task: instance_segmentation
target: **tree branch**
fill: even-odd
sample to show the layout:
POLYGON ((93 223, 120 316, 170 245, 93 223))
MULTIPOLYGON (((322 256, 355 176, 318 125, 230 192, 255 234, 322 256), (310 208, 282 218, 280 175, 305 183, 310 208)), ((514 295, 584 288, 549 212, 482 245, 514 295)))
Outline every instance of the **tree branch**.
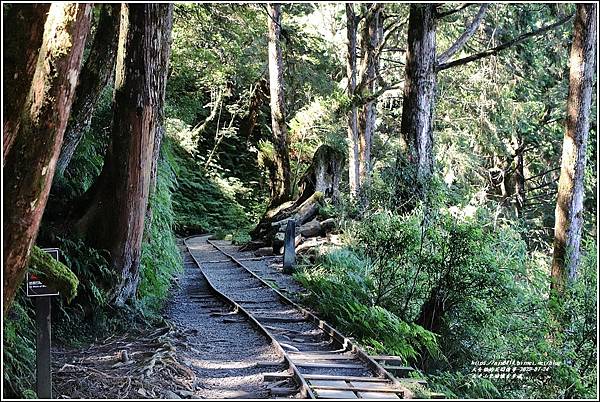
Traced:
POLYGON ((391 86, 388 86, 377 91, 371 94, 365 96, 361 96, 357 93, 353 98, 351 102, 352 106, 360 106, 368 103, 375 100, 382 95, 387 92, 393 90, 402 89, 401 83, 398 83, 391 86))
POLYGON ((444 70, 453 67, 461 65, 477 60, 496 54, 505 49, 520 43, 531 37, 539 35, 562 25, 570 20, 575 14, 571 14, 552 24, 541 28, 537 30, 526 33, 514 39, 493 48, 488 49, 482 52, 466 57, 446 63, 436 64, 436 72, 444 70))
POLYGON ((391 35, 406 24, 408 23, 408 17, 401 21, 398 20, 384 28, 384 34, 382 39, 375 51, 375 55, 378 56, 382 52, 384 47, 391 35))
POLYGON ((443 63, 453 56, 456 52, 462 48, 466 43, 474 34, 481 23, 486 12, 490 4, 485 3, 481 5, 481 6, 478 12, 468 27, 456 41, 455 43, 451 45, 448 49, 439 56, 437 62, 439 64, 443 63))
POLYGON ((466 3, 468 4, 463 4, 463 5, 455 9, 452 9, 445 12, 439 12, 439 13, 436 11, 435 17, 439 19, 451 15, 460 11, 472 5, 475 5, 472 3, 466 3))

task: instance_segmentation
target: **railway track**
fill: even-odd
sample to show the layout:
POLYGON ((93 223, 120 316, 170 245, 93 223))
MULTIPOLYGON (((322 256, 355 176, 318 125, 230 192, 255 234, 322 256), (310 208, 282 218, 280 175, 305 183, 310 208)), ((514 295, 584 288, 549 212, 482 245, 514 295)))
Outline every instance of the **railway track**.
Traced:
POLYGON ((234 307, 235 311, 247 317, 253 325, 268 337, 288 368, 286 373, 268 373, 264 375, 265 380, 273 381, 275 386, 270 387, 273 396, 288 396, 299 393, 301 397, 313 399, 403 399, 412 397, 412 393, 381 364, 369 356, 350 340, 310 312, 290 300, 246 267, 243 262, 224 250, 206 236, 185 238, 184 243, 190 255, 215 293, 234 307), (289 384, 291 379, 296 386, 295 390, 288 387, 277 387, 277 384, 289 384))

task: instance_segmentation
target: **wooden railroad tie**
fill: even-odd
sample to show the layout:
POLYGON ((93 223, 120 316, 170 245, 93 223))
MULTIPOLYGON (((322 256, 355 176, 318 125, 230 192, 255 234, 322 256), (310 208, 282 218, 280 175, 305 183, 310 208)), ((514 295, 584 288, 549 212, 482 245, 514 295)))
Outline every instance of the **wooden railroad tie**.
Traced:
POLYGON ((318 390, 330 390, 343 391, 366 392, 394 393, 404 395, 404 391, 402 389, 392 388, 373 388, 369 387, 346 385, 348 386, 324 386, 314 385, 310 384, 311 388, 318 390))
POLYGON ((305 379, 310 380, 316 380, 353 381, 367 382, 382 383, 390 383, 390 380, 385 378, 379 377, 372 377, 350 376, 323 375, 315 374, 304 374, 305 379))
POLYGON ((367 368, 360 364, 349 364, 327 363, 321 363, 301 362, 295 362, 294 364, 299 367, 303 367, 324 368, 339 368, 356 369, 360 369, 367 370, 367 368))

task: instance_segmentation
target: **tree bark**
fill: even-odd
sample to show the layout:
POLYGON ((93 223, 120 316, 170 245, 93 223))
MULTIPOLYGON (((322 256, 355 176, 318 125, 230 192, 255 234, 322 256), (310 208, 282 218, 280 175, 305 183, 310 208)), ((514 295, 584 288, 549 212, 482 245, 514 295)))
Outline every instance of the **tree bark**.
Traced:
POLYGON ((256 82, 249 104, 248 114, 241 120, 239 129, 240 137, 244 138, 249 142, 258 123, 258 119, 262 105, 267 102, 269 98, 267 94, 268 90, 267 80, 262 78, 256 82))
POLYGON ((567 125, 563 143, 562 161, 555 215, 555 230, 553 259, 551 272, 552 280, 551 288, 559 294, 564 291, 568 283, 576 277, 580 254, 581 233, 583 224, 583 204, 584 190, 583 183, 586 160, 586 150, 589 131, 589 115, 591 100, 593 79, 595 71, 597 21, 595 4, 578 4, 574 26, 574 34, 570 57, 569 93, 567 103, 567 125))
POLYGON ((102 91, 113 75, 119 31, 120 15, 120 4, 102 4, 96 33, 90 51, 89 55, 82 68, 72 108, 71 118, 65 132, 61 152, 57 163, 56 172, 59 176, 63 175, 84 133, 89 127, 94 110, 102 91))
POLYGON ((164 85, 167 57, 165 53, 164 39, 171 26, 171 4, 123 4, 121 10, 121 24, 117 57, 116 77, 113 107, 113 122, 111 140, 101 174, 91 190, 92 202, 76 225, 76 230, 85 236, 92 246, 109 250, 113 269, 121 275, 113 290, 112 301, 117 307, 134 298, 139 280, 139 267, 145 215, 149 194, 156 133, 160 127, 161 109, 164 98, 164 85))
POLYGON ((35 70, 43 37, 45 23, 50 4, 10 4, 3 7, 7 7, 3 30, 3 92, 4 96, 3 103, 3 165, 12 146, 19 127, 21 113, 25 104, 35 70))
POLYGON ((91 4, 53 3, 44 27, 43 39, 28 94, 20 116, 17 133, 14 138, 11 152, 7 156, 4 169, 3 262, 3 294, 4 312, 6 313, 24 276, 29 253, 35 241, 48 196, 73 99, 91 16, 91 4))
POLYGON ((150 194, 154 193, 157 177, 157 168, 162 141, 165 132, 164 123, 164 110, 166 87, 167 79, 169 72, 169 61, 171 53, 173 10, 173 5, 168 3, 164 24, 162 31, 160 58, 158 62, 159 68, 157 80, 158 84, 157 90, 158 96, 158 101, 156 108, 158 115, 157 119, 156 132, 154 136, 154 141, 150 185, 150 194))
POLYGON ((525 179, 524 172, 524 154, 525 150, 523 136, 520 132, 517 138, 517 145, 515 157, 514 189, 515 197, 515 206, 516 216, 520 218, 526 199, 525 179))
POLYGON ((435 68, 435 50, 436 44, 435 33, 435 4, 411 4, 410 8, 408 32, 408 43, 406 59, 404 93, 401 126, 401 132, 408 147, 409 153, 409 160, 416 165, 416 177, 420 190, 424 189, 433 169, 433 119, 434 99, 436 83, 435 68))
POLYGON ((347 35, 347 77, 348 81, 347 94, 350 101, 350 109, 347 114, 348 128, 347 126, 348 146, 348 165, 350 193, 352 197, 356 197, 358 193, 359 187, 358 179, 359 175, 359 166, 358 161, 359 157, 358 142, 357 107, 352 101, 355 95, 356 85, 356 62, 357 32, 356 15, 354 11, 354 5, 351 3, 346 3, 347 35))
POLYGON ((281 13, 279 4, 269 3, 268 8, 268 43, 269 65, 270 89, 270 101, 272 124, 272 132, 275 150, 274 159, 274 173, 272 176, 271 203, 272 207, 288 200, 291 195, 291 173, 285 115, 283 71, 282 54, 280 41, 281 25, 281 13))
MULTIPOLYGON (((365 21, 361 33, 361 47, 362 59, 360 75, 361 79, 358 88, 361 98, 366 98, 375 93, 379 66, 379 56, 376 50, 378 49, 380 40, 380 29, 382 4, 372 3, 373 4, 366 3, 364 9, 365 21)), ((359 108, 358 113, 358 136, 359 140, 358 149, 358 175, 358 190, 360 194, 364 186, 368 183, 371 172, 371 153, 372 139, 375 131, 376 115, 376 99, 370 99, 359 108)), ((366 198, 362 197, 363 202, 366 202, 366 198)))

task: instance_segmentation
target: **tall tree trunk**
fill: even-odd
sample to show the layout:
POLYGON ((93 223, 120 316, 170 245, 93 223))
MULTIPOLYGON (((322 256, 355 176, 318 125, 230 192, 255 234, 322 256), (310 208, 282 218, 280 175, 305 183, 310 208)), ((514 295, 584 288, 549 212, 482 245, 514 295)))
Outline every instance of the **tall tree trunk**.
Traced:
POLYGON ((63 174, 71 159, 77 146, 90 124, 93 112, 103 90, 111 78, 114 68, 119 31, 120 15, 120 4, 104 4, 99 6, 101 10, 97 28, 89 55, 82 68, 76 91, 75 99, 73 103, 71 116, 66 130, 60 155, 57 163, 56 172, 59 176, 63 174))
POLYGON ((43 38, 30 88, 23 108, 11 151, 6 158, 4 173, 3 271, 4 275, 3 288, 4 313, 6 313, 23 278, 30 250, 35 241, 48 196, 66 125, 69 117, 87 34, 90 26, 91 8, 90 4, 54 3, 50 6, 50 12, 45 24, 43 38))
POLYGON ((525 202, 526 196, 525 184, 524 167, 524 152, 525 150, 523 136, 521 133, 518 133, 516 148, 515 161, 514 188, 515 198, 515 206, 516 216, 520 217, 525 202))
POLYGON ((25 104, 35 70, 43 37, 45 23, 50 4, 12 4, 2 6, 7 8, 4 19, 3 36, 3 113, 4 117, 3 126, 3 165, 12 146, 19 127, 21 113, 25 104))
POLYGON ((241 138, 245 138, 248 144, 258 123, 258 119, 262 105, 267 102, 269 98, 267 94, 268 88, 266 79, 262 78, 255 83, 250 100, 248 113, 240 122, 239 134, 241 138))
POLYGON ((554 250, 551 274, 552 278, 552 289, 559 293, 563 292, 567 283, 575 278, 580 257, 580 246, 583 221, 583 204, 584 190, 583 183, 586 160, 586 151, 589 128, 589 118, 595 62, 597 25, 596 4, 578 4, 574 27, 574 34, 570 58, 569 93, 567 103, 567 125, 563 145, 561 172, 559 181, 557 203, 555 215, 555 227, 554 250))
MULTIPOLYGON (((361 45, 363 60, 361 67, 361 80, 362 84, 359 88, 361 92, 361 97, 367 97, 375 93, 377 81, 377 75, 379 68, 379 55, 377 51, 380 39, 381 11, 384 5, 375 3, 367 3, 364 7, 365 22, 362 28, 361 37, 361 45)), ((368 183, 371 172, 371 153, 372 141, 375 130, 376 116, 376 100, 374 99, 365 103, 359 110, 358 117, 359 135, 359 188, 362 192, 363 187, 368 183)), ((367 201, 363 196, 363 202, 367 201)))
POLYGON ((435 15, 435 4, 411 4, 410 9, 408 31, 408 43, 406 59, 404 93, 401 126, 401 132, 409 150, 409 160, 416 165, 416 178, 420 188, 424 189, 433 169, 433 119, 434 99, 436 83, 435 68, 436 38, 435 15))
POLYGON ((150 194, 154 193, 157 177, 157 168, 160 150, 165 131, 164 124, 164 110, 166 87, 167 79, 169 72, 169 61, 171 53, 173 5, 168 3, 164 25, 162 28, 162 34, 160 56, 161 58, 158 62, 160 70, 158 72, 158 86, 156 90, 158 95, 158 101, 156 108, 158 114, 153 152, 150 185, 150 194))
POLYGON ((358 180, 359 176, 359 159, 357 113, 357 108, 354 103, 354 99, 356 87, 356 68, 357 26, 353 3, 346 3, 347 31, 347 71, 348 85, 347 92, 351 105, 347 115, 348 127, 347 126, 348 146, 348 165, 350 193, 352 197, 356 197, 359 189, 359 184, 358 180))
POLYGON ((272 122, 272 130, 275 149, 274 161, 274 170, 271 194, 271 205, 276 206, 289 199, 291 192, 291 172, 288 147, 287 130, 285 120, 284 90, 283 75, 282 53, 280 44, 281 20, 280 4, 269 3, 268 6, 268 43, 269 65, 270 89, 270 102, 272 122))
POLYGON ((364 186, 368 183, 371 172, 371 149, 376 120, 376 99, 372 96, 375 92, 377 82, 379 66, 379 45, 382 38, 381 16, 382 4, 374 3, 366 3, 362 11, 364 22, 362 26, 360 39, 361 55, 361 64, 356 72, 356 19, 353 9, 347 5, 346 9, 348 24, 348 57, 347 66, 351 104, 351 109, 348 115, 349 167, 350 188, 352 196, 359 195, 362 203, 368 202, 362 191, 364 186))
POLYGON ((91 190, 92 202, 83 216, 76 224, 76 230, 85 236, 92 245, 109 250, 113 269, 120 274, 119 282, 114 285, 112 300, 115 305, 121 306, 134 297, 139 280, 139 267, 145 215, 148 200, 156 132, 162 112, 164 84, 167 58, 163 55, 165 33, 171 26, 171 4, 122 4, 121 23, 117 60, 111 141, 101 174, 91 190))

